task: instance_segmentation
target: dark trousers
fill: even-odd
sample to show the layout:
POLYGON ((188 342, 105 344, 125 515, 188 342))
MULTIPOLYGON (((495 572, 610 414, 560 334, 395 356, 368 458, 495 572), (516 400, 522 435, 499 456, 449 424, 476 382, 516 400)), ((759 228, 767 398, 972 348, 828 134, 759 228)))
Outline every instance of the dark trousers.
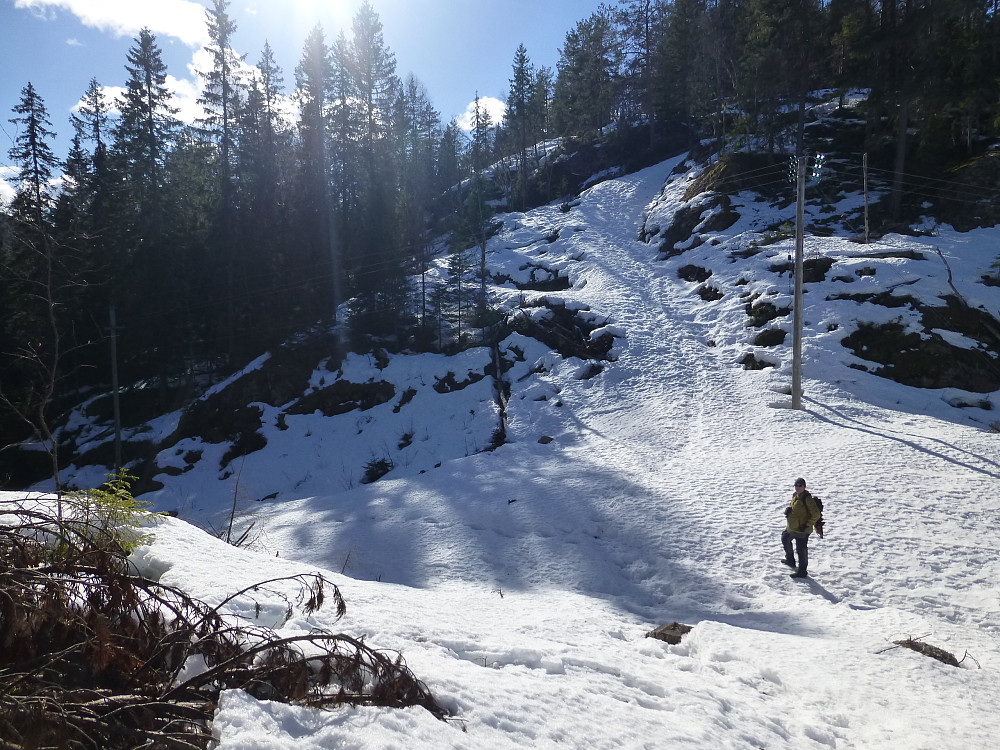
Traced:
POLYGON ((786 560, 794 562, 796 557, 793 553, 792 541, 794 538, 798 561, 798 571, 802 573, 806 573, 808 564, 808 551, 807 547, 809 534, 806 532, 794 532, 786 530, 781 535, 782 544, 784 548, 786 560))

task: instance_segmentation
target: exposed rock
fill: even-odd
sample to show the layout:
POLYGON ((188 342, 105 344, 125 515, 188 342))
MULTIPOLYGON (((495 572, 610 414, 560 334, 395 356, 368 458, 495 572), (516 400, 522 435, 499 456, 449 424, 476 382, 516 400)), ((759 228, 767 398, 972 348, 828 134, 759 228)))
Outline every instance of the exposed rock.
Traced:
POLYGON ((787 332, 781 329, 772 328, 766 329, 757 334, 753 342, 755 346, 764 347, 769 347, 781 345, 786 340, 787 332))
POLYGON ((843 345, 853 351, 859 358, 884 365, 873 373, 906 385, 921 388, 939 388, 952 387, 972 392, 987 393, 1000 389, 1000 373, 995 359, 981 350, 971 350, 953 346, 934 333, 928 334, 926 338, 916 331, 906 333, 904 327, 898 321, 882 324, 860 323, 856 331, 842 340, 843 345))
POLYGON ((393 384, 383 381, 378 381, 360 384, 342 380, 337 380, 331 385, 307 394, 287 410, 291 414, 310 414, 318 410, 326 416, 332 416, 358 409, 363 411, 391 400, 396 393, 393 384))
POLYGON ((678 277, 685 281, 702 283, 713 275, 712 271, 699 266, 691 265, 686 265, 678 269, 678 277))
POLYGON ((646 637, 653 638, 667 642, 669 644, 676 645, 680 643, 683 637, 693 629, 693 626, 682 624, 678 622, 671 623, 662 625, 646 633, 646 637))
POLYGON ((759 359, 752 353, 748 353, 739 361, 745 370, 761 370, 770 367, 775 367, 774 363, 764 360, 759 359))

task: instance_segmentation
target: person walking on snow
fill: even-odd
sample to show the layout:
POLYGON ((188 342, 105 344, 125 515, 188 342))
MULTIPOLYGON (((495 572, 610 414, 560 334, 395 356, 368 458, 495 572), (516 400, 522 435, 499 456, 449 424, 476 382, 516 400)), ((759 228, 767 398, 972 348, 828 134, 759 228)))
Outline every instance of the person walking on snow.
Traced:
POLYGON ((792 543, 794 539, 798 562, 796 573, 791 574, 791 578, 806 578, 808 563, 808 542, 809 536, 814 527, 821 539, 823 535, 821 523, 822 512, 815 500, 806 489, 806 481, 802 478, 797 478, 794 484, 794 493, 790 504, 784 511, 787 521, 786 530, 782 533, 781 538, 785 553, 784 563, 792 568, 796 567, 796 561, 792 543))

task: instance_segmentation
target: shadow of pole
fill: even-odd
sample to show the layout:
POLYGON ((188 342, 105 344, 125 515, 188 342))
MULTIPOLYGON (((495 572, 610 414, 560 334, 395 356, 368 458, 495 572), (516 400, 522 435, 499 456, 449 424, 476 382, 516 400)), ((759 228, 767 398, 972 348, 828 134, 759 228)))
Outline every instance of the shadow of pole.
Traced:
POLYGON ((958 447, 937 438, 927 436, 909 435, 902 433, 893 434, 894 431, 868 425, 853 417, 848 416, 811 398, 803 398, 814 405, 817 409, 805 409, 806 413, 837 427, 854 430, 900 443, 923 453, 995 479, 1000 479, 1000 463, 989 458, 958 447), (915 440, 923 440, 937 444, 957 453, 998 469, 993 471, 920 444, 915 440), (838 421, 819 412, 818 409, 824 409, 843 421, 838 421))

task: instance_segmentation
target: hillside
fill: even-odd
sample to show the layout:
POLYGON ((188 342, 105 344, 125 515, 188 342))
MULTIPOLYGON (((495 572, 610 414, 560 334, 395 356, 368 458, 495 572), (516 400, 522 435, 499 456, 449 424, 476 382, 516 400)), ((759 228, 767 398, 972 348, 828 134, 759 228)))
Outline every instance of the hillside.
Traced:
MULTIPOLYGON (((787 179, 788 157, 732 151, 719 155, 706 142, 701 154, 673 159, 656 195, 619 226, 614 205, 600 207, 604 236, 595 243, 593 218, 584 214, 582 199, 562 201, 527 212, 499 214, 485 255, 490 297, 501 321, 491 332, 500 343, 449 355, 378 349, 372 354, 351 354, 342 329, 315 328, 259 357, 237 373, 198 392, 195 382, 177 388, 178 411, 151 418, 149 404, 163 399, 160 386, 133 387, 123 394, 124 454, 140 478, 139 492, 155 491, 160 507, 215 526, 217 503, 202 500, 204 483, 217 480, 220 491, 240 506, 330 489, 348 490, 383 477, 410 476, 511 441, 555 437, 531 431, 559 403, 564 379, 583 389, 615 363, 637 333, 636 311, 618 315, 587 289, 592 282, 583 269, 597 247, 638 239, 647 254, 633 286, 664 276, 652 302, 658 306, 669 292, 676 301, 670 313, 692 322, 685 335, 709 348, 720 366, 760 371, 759 383, 776 394, 788 392, 790 380, 794 189, 787 179), (279 476, 260 468, 281 460, 279 476)), ((860 125, 822 101, 811 111, 808 150, 828 149, 821 178, 810 181, 805 195, 805 377, 833 384, 856 399, 997 432, 996 393, 1000 388, 1000 290, 993 228, 957 230, 921 211, 949 212, 946 199, 908 207, 917 224, 886 221, 884 203, 891 186, 886 174, 874 169, 868 179, 873 229, 866 244, 860 154, 832 148, 860 125)), ((111 397, 102 393, 79 405, 59 431, 65 454, 75 456, 62 479, 82 487, 100 482, 113 461, 111 397)), ((606 168, 608 155, 593 147, 561 158, 572 170, 601 169, 588 183, 596 184, 622 171, 606 168)), ((445 288, 450 256, 442 251, 417 287, 445 288)))
MULTIPOLYGON (((968 309, 1000 309, 1000 288, 983 283, 995 259, 994 230, 959 231, 929 222, 918 235, 888 234, 865 246, 840 227, 806 241, 811 276, 805 297, 805 410, 788 409, 789 341, 759 338, 764 331, 790 331, 787 224, 795 208, 783 195, 747 188, 724 197, 700 190, 712 165, 680 157, 594 186, 572 201, 505 216, 487 251, 501 305, 519 308, 518 327, 497 347, 506 398, 496 398, 494 352, 475 348, 456 357, 400 354, 296 357, 273 352, 207 393, 194 406, 136 428, 134 438, 163 440, 149 496, 159 508, 220 529, 236 501, 242 529, 253 521, 254 551, 232 549, 175 518, 160 523, 154 541, 133 556, 142 571, 212 600, 240 584, 293 571, 328 570, 348 601, 348 616, 336 625, 322 613, 291 620, 290 631, 333 626, 399 653, 456 719, 444 725, 422 710, 358 709, 323 715, 227 693, 215 721, 221 747, 425 747, 962 748, 983 746, 1000 732, 998 546, 985 531, 996 521, 1000 450, 996 437, 995 393, 970 380, 929 388, 895 382, 868 343, 851 348, 842 342, 876 324, 935 345, 947 361, 996 361, 996 348, 974 331, 946 328, 947 297, 958 293, 968 309), (811 580, 791 581, 780 562, 782 513, 797 475, 826 501, 827 539, 811 542, 811 580), (892 644, 913 637, 965 658, 957 669, 892 644), (655 626, 676 620, 695 626, 678 646, 645 638, 655 626), (228 417, 186 429, 200 409, 228 417), (369 468, 390 470, 375 482, 361 482, 369 468)), ((856 213, 860 196, 846 193, 836 203, 809 204, 809 222, 856 213)), ((71 429, 106 442, 106 430, 80 412, 71 429)), ((80 483, 95 481, 99 467, 72 470, 80 483)))

